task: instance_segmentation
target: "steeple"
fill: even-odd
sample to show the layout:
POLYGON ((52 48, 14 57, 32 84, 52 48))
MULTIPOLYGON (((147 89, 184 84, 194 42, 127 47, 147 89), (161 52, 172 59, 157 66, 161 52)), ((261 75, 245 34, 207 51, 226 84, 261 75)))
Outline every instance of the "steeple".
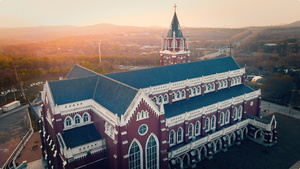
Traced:
POLYGON ((177 7, 175 3, 174 10, 174 15, 170 26, 169 31, 167 35, 167 37, 173 37, 173 32, 175 32, 175 37, 182 38, 183 36, 179 22, 177 16, 176 11, 176 7, 177 7))
POLYGON ((165 38, 162 33, 162 43, 160 53, 161 58, 160 60, 160 64, 161 66, 165 65, 178 64, 183 63, 190 62, 190 52, 188 48, 188 42, 189 34, 186 39, 186 37, 184 37, 177 17, 176 10, 176 5, 175 3, 174 10, 174 15, 167 35, 165 38))

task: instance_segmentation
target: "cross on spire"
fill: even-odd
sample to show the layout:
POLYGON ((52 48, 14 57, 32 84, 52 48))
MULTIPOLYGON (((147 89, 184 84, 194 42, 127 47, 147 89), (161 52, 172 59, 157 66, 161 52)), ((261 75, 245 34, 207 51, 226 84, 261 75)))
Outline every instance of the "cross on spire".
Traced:
POLYGON ((176 7, 177 7, 175 3, 174 8, 174 12, 176 12, 176 7))

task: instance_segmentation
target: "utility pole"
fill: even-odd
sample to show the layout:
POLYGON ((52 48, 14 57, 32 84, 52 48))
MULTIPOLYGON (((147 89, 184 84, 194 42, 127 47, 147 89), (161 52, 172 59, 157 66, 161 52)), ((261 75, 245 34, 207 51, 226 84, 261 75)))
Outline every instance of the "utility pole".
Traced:
POLYGON ((98 45, 99 51, 99 63, 101 63, 101 56, 100 45, 101 43, 99 41, 98 45))
POLYGON ((18 74, 16 66, 15 67, 15 73, 17 82, 19 82, 21 90, 21 95, 22 95, 25 102, 26 102, 26 98, 25 93, 23 87, 24 84, 21 78, 20 74, 18 74))

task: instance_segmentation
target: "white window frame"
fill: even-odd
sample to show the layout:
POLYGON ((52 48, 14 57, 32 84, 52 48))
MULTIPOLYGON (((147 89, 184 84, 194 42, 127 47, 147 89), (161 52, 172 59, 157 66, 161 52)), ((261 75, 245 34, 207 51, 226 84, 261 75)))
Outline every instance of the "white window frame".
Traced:
POLYGON ((177 131, 177 143, 179 143, 183 142, 184 135, 183 128, 181 127, 179 127, 177 131), (181 139, 179 139, 179 133, 181 129, 181 134, 180 132, 181 135, 181 139))

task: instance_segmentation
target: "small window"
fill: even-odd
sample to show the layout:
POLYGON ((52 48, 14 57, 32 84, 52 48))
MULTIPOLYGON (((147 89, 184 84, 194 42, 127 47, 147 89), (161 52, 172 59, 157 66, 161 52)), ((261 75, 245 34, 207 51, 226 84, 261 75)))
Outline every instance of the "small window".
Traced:
POLYGON ((79 124, 80 122, 80 118, 81 117, 77 116, 75 118, 75 124, 79 124))
POLYGON ((164 102, 167 102, 168 100, 168 95, 166 93, 164 96, 164 102))
POLYGON ((83 118, 84 122, 90 121, 89 120, 88 114, 84 114, 83 118))
POLYGON ((177 132, 177 142, 179 143, 183 141, 183 129, 180 127, 177 132))
POLYGON ((177 95, 177 99, 180 98, 180 92, 178 90, 177 95))
POLYGON ((196 88, 193 88, 193 95, 197 94, 196 93, 196 88))
POLYGON ((67 117, 66 122, 66 126, 70 126, 71 124, 71 118, 69 117, 67 117))
POLYGON ((183 93, 181 95, 183 99, 185 96, 185 91, 184 90, 180 93, 183 93))
POLYGON ((170 145, 175 144, 175 139, 174 141, 175 134, 176 133, 172 130, 169 135, 169 143, 170 145))
POLYGON ((190 124, 188 129, 188 133, 189 137, 192 137, 193 135, 193 127, 194 129, 193 124, 190 124))
POLYGON ((162 96, 159 96, 158 102, 161 103, 162 103, 162 96))
POLYGON ((201 93, 200 88, 199 86, 197 89, 197 92, 198 94, 201 93))
POLYGON ((153 102, 155 102, 156 104, 157 99, 156 101, 156 97, 154 97, 152 98, 153 102))
POLYGON ((176 99, 175 98, 175 93, 172 93, 172 100, 176 99))

